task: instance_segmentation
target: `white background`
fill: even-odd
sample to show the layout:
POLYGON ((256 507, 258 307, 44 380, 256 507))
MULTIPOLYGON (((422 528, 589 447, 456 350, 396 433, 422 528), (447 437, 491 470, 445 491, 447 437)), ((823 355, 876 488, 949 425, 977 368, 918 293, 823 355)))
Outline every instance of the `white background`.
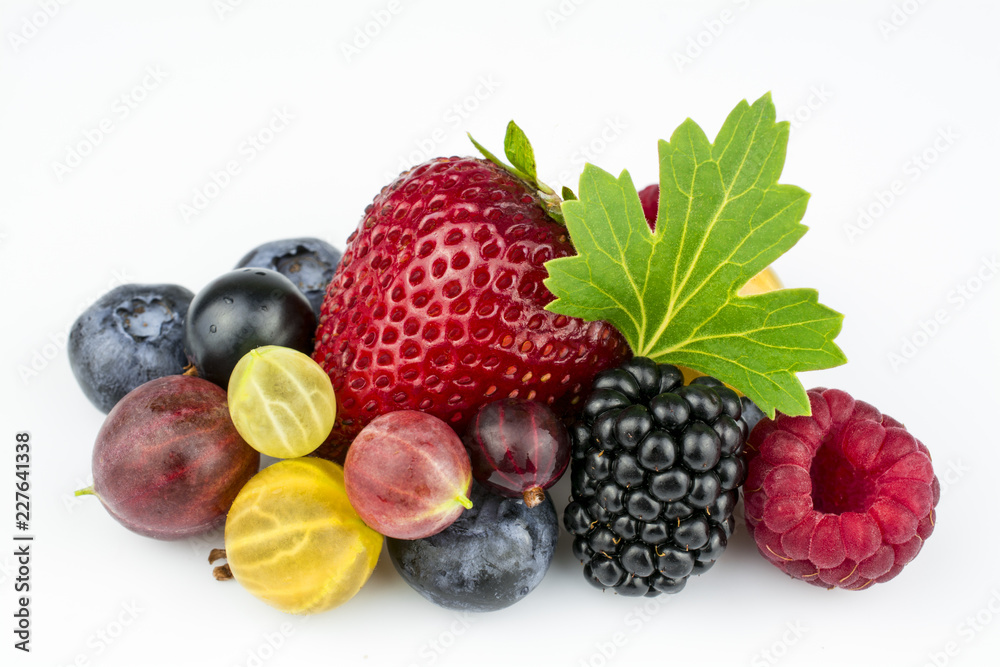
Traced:
MULTIPOLYGON (((997 131, 998 7, 990 1, 855 0, 850 2, 736 1, 615 2, 552 0, 493 3, 367 0, 353 3, 219 0, 32 2, 4 0, 0 15, 0 264, 3 295, 0 490, 0 663, 39 665, 465 665, 520 661, 552 665, 659 664, 794 665, 885 664, 994 664, 1000 652, 1000 580, 996 523, 998 319, 997 131), (71 492, 90 483, 91 446, 103 418, 77 388, 64 354, 67 331, 82 308, 119 282, 176 282, 196 291, 262 241, 301 235, 319 236, 341 247, 377 190, 403 167, 431 156, 472 153, 465 131, 499 151, 506 122, 514 117, 533 140, 543 181, 573 186, 585 158, 613 172, 628 168, 639 186, 656 179, 656 143, 690 115, 712 138, 735 103, 772 91, 780 118, 794 121, 783 180, 813 193, 804 221, 812 230, 775 268, 788 286, 816 286, 824 302, 847 315, 840 342, 851 363, 803 377, 804 384, 840 387, 901 420, 931 449, 943 488, 936 533, 898 579, 862 592, 825 591, 786 577, 758 556, 742 525, 719 564, 677 596, 650 603, 601 593, 586 584, 564 538, 550 572, 533 594, 504 612, 466 616, 433 606, 408 588, 384 557, 360 595, 338 609, 306 619, 281 615, 231 583, 215 583, 205 555, 222 537, 167 544, 133 535, 110 519, 94 498, 74 500, 71 492), (32 654, 13 650, 13 434, 32 433, 32 654), (231 160, 240 171, 192 216, 182 213, 231 160), (268 127, 277 112, 293 118, 250 160, 247 139, 268 127)), ((561 510, 569 489, 561 482, 554 495, 561 510)))

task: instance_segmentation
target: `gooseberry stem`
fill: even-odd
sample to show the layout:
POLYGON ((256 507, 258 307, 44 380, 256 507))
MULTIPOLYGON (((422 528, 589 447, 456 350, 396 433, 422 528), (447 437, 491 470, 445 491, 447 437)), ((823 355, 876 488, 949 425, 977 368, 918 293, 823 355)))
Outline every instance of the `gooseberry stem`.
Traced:
MULTIPOLYGON (((224 565, 215 567, 213 573, 214 578, 219 581, 225 581, 235 578, 228 563, 224 565)), ((225 549, 213 548, 210 552, 208 560, 211 565, 218 560, 227 558, 227 554, 225 549)))
POLYGON ((94 489, 93 484, 91 486, 75 491, 74 496, 77 497, 85 495, 97 495, 94 489))
POLYGON ((528 508, 532 508, 542 503, 545 497, 545 493, 542 488, 535 486, 524 491, 523 496, 525 504, 528 508))
POLYGON ((465 509, 471 509, 473 506, 473 504, 469 498, 463 493, 459 493, 456 497, 455 500, 461 504, 465 509))

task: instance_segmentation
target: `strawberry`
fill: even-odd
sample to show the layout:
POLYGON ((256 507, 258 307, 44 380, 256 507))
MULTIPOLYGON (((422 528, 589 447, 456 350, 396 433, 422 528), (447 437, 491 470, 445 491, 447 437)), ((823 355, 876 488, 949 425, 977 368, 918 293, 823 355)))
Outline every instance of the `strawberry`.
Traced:
POLYGON ((481 405, 503 398, 518 397, 541 401, 562 412, 572 411, 599 371, 616 366, 631 354, 623 338, 611 325, 555 314, 544 309, 555 298, 544 285, 547 260, 575 254, 565 228, 546 213, 553 207, 543 193, 552 193, 532 176, 479 158, 438 158, 406 171, 377 195, 350 239, 323 302, 313 357, 330 375, 338 401, 337 419, 330 437, 316 454, 341 462, 353 437, 375 416, 407 408, 437 415, 461 433, 481 405))

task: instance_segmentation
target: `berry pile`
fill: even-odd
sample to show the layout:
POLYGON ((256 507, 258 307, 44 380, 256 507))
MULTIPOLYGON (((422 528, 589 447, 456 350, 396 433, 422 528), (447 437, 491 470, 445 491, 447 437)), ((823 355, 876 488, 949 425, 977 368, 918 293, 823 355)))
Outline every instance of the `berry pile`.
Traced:
POLYGON ((716 380, 704 376, 685 386, 680 369, 637 356, 616 369, 599 374, 583 410, 583 419, 572 428, 573 442, 572 498, 563 516, 566 529, 575 536, 572 550, 584 564, 584 575, 593 585, 627 595, 652 595, 681 591, 690 575, 706 572, 723 552, 736 524, 732 515, 747 468, 742 453, 748 432, 739 395, 716 380))
POLYGON ((926 448, 893 419, 837 390, 804 391, 794 372, 824 369, 847 361, 834 342, 843 317, 819 303, 813 290, 783 290, 768 265, 802 236, 805 192, 777 182, 787 132, 766 95, 751 106, 743 101, 728 117, 714 147, 690 120, 674 143, 660 142, 660 185, 636 191, 626 171, 618 179, 588 164, 576 194, 564 187, 561 197, 537 178, 532 148, 516 124, 508 125, 504 162, 473 141, 486 158, 437 158, 403 173, 376 196, 342 253, 313 238, 286 239, 259 246, 196 294, 172 285, 128 285, 107 294, 82 316, 70 333, 70 362, 85 394, 108 415, 93 450, 94 493, 114 518, 134 532, 164 540, 196 535, 225 522, 225 548, 211 551, 217 580, 235 579, 257 598, 288 613, 314 613, 345 603, 368 582, 384 543, 401 578, 427 599, 448 609, 490 611, 517 603, 537 586, 553 562, 559 531, 558 509, 546 492, 570 468, 571 496, 561 518, 589 583, 629 597, 675 593, 721 558, 736 528, 734 513, 744 481, 747 526, 762 555, 790 575, 817 585, 858 589, 893 578, 916 555, 933 528, 939 489, 926 448), (261 454, 281 458, 260 471, 261 454), (736 170, 726 154, 745 156, 736 170))
POLYGON ((491 162, 471 157, 431 160, 405 173, 379 193, 351 238, 328 291, 316 336, 315 360, 329 372, 340 403, 337 422, 321 455, 342 461, 353 438, 376 416, 398 410, 419 410, 437 416, 462 433, 481 405, 501 398, 516 397, 543 402, 565 412, 587 387, 597 372, 623 361, 628 350, 619 333, 605 323, 568 318, 545 309, 553 297, 544 287, 546 261, 570 255, 573 249, 562 226, 548 216, 532 186, 491 162))

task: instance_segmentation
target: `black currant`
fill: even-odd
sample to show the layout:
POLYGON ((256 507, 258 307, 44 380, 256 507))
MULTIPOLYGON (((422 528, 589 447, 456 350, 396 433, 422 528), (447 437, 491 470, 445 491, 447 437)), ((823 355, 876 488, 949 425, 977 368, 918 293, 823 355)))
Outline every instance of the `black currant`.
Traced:
POLYGON ((199 376, 226 388, 232 371, 238 361, 252 349, 266 345, 278 345, 311 354, 317 319, 308 300, 289 279, 275 271, 259 268, 243 268, 227 273, 208 284, 191 301, 184 328, 184 346, 188 359, 195 367, 199 376))

